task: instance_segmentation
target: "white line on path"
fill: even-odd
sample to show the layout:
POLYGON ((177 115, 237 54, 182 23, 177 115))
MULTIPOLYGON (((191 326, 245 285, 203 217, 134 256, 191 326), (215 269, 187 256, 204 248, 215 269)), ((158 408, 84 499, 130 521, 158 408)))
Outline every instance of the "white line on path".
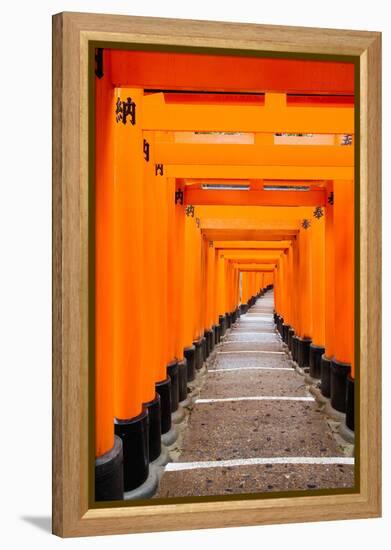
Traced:
POLYGON ((273 332, 262 332, 250 331, 246 331, 238 332, 234 331, 230 334, 231 336, 238 335, 275 335, 275 333, 273 332))
POLYGON ((216 468, 238 466, 265 465, 266 464, 297 464, 328 465, 332 464, 347 465, 354 465, 354 457, 271 457, 269 458, 259 458, 237 459, 214 461, 186 462, 170 462, 165 467, 165 471, 176 471, 209 468, 216 468))
POLYGON ((305 397, 278 396, 250 396, 248 397, 240 397, 218 398, 200 398, 195 400, 195 404, 206 403, 226 402, 241 401, 302 401, 311 402, 315 401, 315 398, 311 396, 305 397))
MULTIPOLYGON (((286 353, 281 351, 271 351, 253 350, 233 350, 229 351, 219 351, 216 353, 221 354, 250 353, 269 354, 277 354, 286 355, 286 353)), ((250 343, 255 343, 253 342, 252 342, 250 343)))
POLYGON ((240 320, 243 321, 267 321, 272 322, 272 315, 263 315, 251 314, 251 316, 250 316, 240 320))
POLYGON ((292 373, 296 373, 295 369, 292 367, 240 367, 237 367, 233 368, 226 368, 208 369, 208 374, 212 373, 221 372, 243 371, 244 370, 265 370, 272 371, 276 370, 287 371, 291 371, 292 373))
MULTIPOLYGON (((242 344, 249 343, 255 344, 254 343, 264 344, 267 343, 261 340, 248 340, 250 341, 242 340, 224 340, 223 343, 226 344, 238 343, 242 344)), ((276 337, 275 340, 268 343, 270 343, 278 343, 278 339, 276 337)))

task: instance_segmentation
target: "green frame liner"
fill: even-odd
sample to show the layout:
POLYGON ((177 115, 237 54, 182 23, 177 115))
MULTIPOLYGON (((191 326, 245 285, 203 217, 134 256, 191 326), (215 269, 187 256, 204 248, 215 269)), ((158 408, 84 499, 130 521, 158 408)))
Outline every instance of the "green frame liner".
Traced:
POLYGON ((89 41, 88 46, 88 193, 88 339, 89 352, 88 377, 89 382, 88 395, 88 411, 89 485, 88 492, 90 509, 162 505, 201 502, 233 501, 342 494, 360 493, 360 457, 358 451, 360 447, 360 409, 359 405, 360 385, 360 169, 360 139, 355 139, 354 163, 355 171, 354 183, 355 187, 355 227, 354 231, 355 239, 355 341, 354 345, 355 365, 355 485, 350 488, 286 491, 271 493, 260 493, 154 499, 142 499, 135 501, 125 501, 95 502, 94 488, 95 478, 95 306, 95 139, 95 49, 100 48, 117 50, 170 52, 228 56, 310 60, 350 63, 354 64, 355 84, 354 83, 355 136, 360 136, 360 56, 355 56, 307 53, 277 52, 239 49, 198 47, 99 41, 89 41))

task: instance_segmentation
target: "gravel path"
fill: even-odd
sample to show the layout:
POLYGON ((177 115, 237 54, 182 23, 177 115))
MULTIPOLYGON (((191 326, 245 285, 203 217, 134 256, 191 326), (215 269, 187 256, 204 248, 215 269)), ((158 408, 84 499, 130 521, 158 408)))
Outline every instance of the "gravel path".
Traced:
POLYGON ((339 445, 333 433, 332 426, 305 385, 304 379, 293 367, 273 323, 273 294, 270 290, 228 331, 223 343, 219 345, 189 417, 181 442, 181 449, 175 453, 175 461, 166 465, 156 498, 284 491, 352 487, 354 483, 354 467, 344 448, 339 445))

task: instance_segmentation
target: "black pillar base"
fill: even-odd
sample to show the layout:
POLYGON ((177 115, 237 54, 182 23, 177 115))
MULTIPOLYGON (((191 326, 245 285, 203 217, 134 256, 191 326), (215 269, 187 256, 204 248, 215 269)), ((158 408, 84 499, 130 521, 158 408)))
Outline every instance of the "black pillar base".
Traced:
POLYGON ((295 334, 292 338, 292 358, 297 364, 298 360, 298 347, 299 337, 296 335, 295 334))
POLYGON ((178 408, 179 398, 179 386, 178 365, 178 361, 171 361, 167 366, 167 374, 170 378, 171 382, 171 413, 175 412, 178 408))
POLYGON ((277 324, 277 328, 282 338, 283 332, 283 328, 282 330, 284 320, 283 317, 279 316, 278 315, 277 324))
POLYGON ((295 334, 295 332, 293 328, 291 326, 288 331, 288 347, 291 352, 292 352, 293 342, 293 337, 295 334))
POLYGON ((275 312, 273 312, 273 319, 275 324, 277 325, 278 314, 275 312))
POLYGON ((309 373, 312 378, 317 379, 321 379, 321 358, 325 351, 325 347, 317 346, 311 343, 310 347, 309 358, 309 369, 310 367, 309 373))
POLYGON ((207 346, 207 355, 208 357, 213 350, 214 346, 214 333, 213 331, 209 329, 210 330, 205 330, 204 334, 206 338, 207 346))
POLYGON ((193 342, 193 344, 195 347, 195 366, 196 370, 198 370, 202 368, 203 362, 203 355, 202 342, 202 338, 198 340, 193 342))
POLYGON ((206 359, 207 357, 207 345, 205 336, 204 335, 201 339, 202 355, 203 363, 206 359))
POLYGON ((330 401, 333 408, 340 412, 345 413, 346 411, 347 377, 350 373, 351 368, 350 364, 340 362, 333 358, 331 361, 330 375, 330 401))
POLYGON ((277 330, 278 332, 279 330, 279 321, 280 317, 279 314, 276 314, 275 319, 275 323, 277 330))
POLYGON ((236 322, 237 318, 237 310, 235 309, 231 314, 231 325, 232 325, 236 322))
POLYGON ((148 412, 148 435, 149 457, 149 462, 153 461, 159 457, 161 453, 161 419, 160 396, 157 392, 154 400, 148 402, 143 404, 143 406, 148 412))
POLYGON ((179 396, 179 402, 181 402, 187 399, 187 384, 188 380, 187 373, 187 361, 185 357, 184 359, 178 362, 178 376, 179 384, 178 382, 179 396))
POLYGON ((220 341, 219 326, 219 325, 214 325, 213 324, 212 329, 214 332, 214 342, 216 346, 220 341))
POLYGON ((148 478, 149 470, 148 427, 148 413, 146 409, 139 415, 131 419, 121 420, 123 419, 115 419, 115 434, 121 438, 123 447, 123 461, 124 491, 126 492, 137 488, 148 478))
POLYGON ((222 331, 223 336, 225 335, 228 328, 228 322, 227 315, 225 314, 222 316, 223 320, 223 324, 222 331))
POLYGON ((248 309, 248 304, 241 304, 240 307, 240 314, 242 315, 247 313, 248 309))
POLYGON ((219 321, 220 333, 220 337, 223 337, 225 333, 225 317, 223 315, 219 315, 219 321))
POLYGON ((171 405, 171 380, 169 376, 167 379, 156 383, 156 392, 160 395, 161 413, 161 431, 162 435, 170 431, 171 427, 171 412, 172 414, 171 405))
POLYGON ((184 350, 184 356, 187 362, 187 378, 188 382, 190 382, 194 380, 195 376, 195 347, 193 344, 192 346, 186 347, 184 350))
POLYGON ((226 313, 225 316, 226 327, 227 329, 231 327, 231 317, 229 313, 226 313))
POLYGON ((354 392, 354 380, 348 374, 347 379, 346 404, 346 426, 354 432, 354 392))
POLYGON ((206 329, 204 332, 205 344, 205 359, 209 356, 210 352, 210 340, 208 336, 206 329))
POLYGON ((220 335, 222 337, 225 335, 227 327, 227 323, 226 316, 224 315, 220 315, 219 317, 220 335))
POLYGON ((321 358, 321 382, 320 389, 323 396, 329 398, 330 396, 330 376, 331 360, 323 354, 321 358))
POLYGON ((291 329, 290 325, 284 323, 282 326, 282 338, 285 344, 288 344, 288 334, 290 327, 291 329))
POLYGON ((310 346, 311 342, 312 342, 310 338, 300 338, 299 336, 298 341, 298 357, 297 361, 299 366, 303 368, 309 367, 309 354, 310 346))
POLYGON ((124 491, 123 472, 123 447, 121 438, 114 435, 114 445, 112 449, 95 460, 95 501, 103 501, 122 500, 124 491))

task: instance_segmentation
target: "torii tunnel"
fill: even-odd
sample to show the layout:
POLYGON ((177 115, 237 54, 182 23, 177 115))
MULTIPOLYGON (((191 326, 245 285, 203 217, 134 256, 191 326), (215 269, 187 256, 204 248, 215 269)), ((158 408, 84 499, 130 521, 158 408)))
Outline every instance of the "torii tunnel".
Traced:
MULTIPOLYGON (((317 400, 324 417, 331 416, 351 443, 354 439, 354 67, 350 63, 296 59, 227 56, 180 52, 129 51, 96 49, 95 110, 95 501, 155 497, 167 466, 181 460, 179 452, 188 444, 197 408, 203 406, 204 423, 212 422, 213 396, 203 399, 202 389, 215 366, 232 352, 241 361, 247 352, 255 367, 230 369, 234 383, 223 382, 230 398, 246 376, 269 376, 274 356, 287 362, 279 370, 279 377, 297 376, 306 393, 297 398, 300 404, 317 400), (267 333, 278 351, 263 351, 252 343, 258 330, 261 339, 267 333), (246 336, 239 350, 232 350, 236 328, 246 336), (264 362, 257 372, 258 355, 264 362)), ((256 394, 239 403, 236 414, 246 416, 245 404, 253 398, 260 424, 268 414, 269 396, 259 396, 258 378, 248 378, 256 394)), ((257 423, 257 455, 254 459, 262 464, 265 438, 257 423)), ((303 431, 293 444, 310 429, 300 417, 303 431)), ((299 414, 287 418, 286 431, 299 414)), ((240 444, 241 457, 247 461, 246 449, 240 444)), ((277 448, 276 457, 288 450, 277 448)), ((225 413, 215 415, 223 422, 225 413)))

